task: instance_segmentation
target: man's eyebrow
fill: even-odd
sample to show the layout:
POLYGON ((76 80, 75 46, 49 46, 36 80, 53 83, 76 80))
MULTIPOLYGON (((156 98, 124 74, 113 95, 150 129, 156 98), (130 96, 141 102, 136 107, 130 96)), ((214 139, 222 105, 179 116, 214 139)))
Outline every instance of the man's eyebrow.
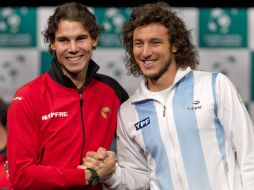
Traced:
MULTIPOLYGON (((74 37, 76 38, 74 39, 81 38, 86 38, 90 35, 86 34, 82 34, 74 37)), ((56 39, 61 39, 59 40, 64 39, 69 39, 72 37, 64 36, 65 35, 56 37, 56 39)))
POLYGON ((66 40, 70 39, 66 36, 60 36, 56 37, 56 40, 66 40))
POLYGON ((75 38, 85 37, 85 38, 89 36, 88 34, 82 34, 80 35, 79 35, 75 38))

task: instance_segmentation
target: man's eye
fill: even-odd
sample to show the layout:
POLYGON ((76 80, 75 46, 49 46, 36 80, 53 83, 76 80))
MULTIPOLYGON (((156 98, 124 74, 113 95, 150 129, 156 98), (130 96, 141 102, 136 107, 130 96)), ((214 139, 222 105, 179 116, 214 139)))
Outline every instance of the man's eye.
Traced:
POLYGON ((83 41, 89 38, 89 36, 87 35, 82 36, 77 37, 77 39, 75 40, 79 41, 83 41))
POLYGON ((160 44, 162 42, 158 41, 153 41, 152 44, 160 44))
POLYGON ((136 42, 135 41, 134 46, 141 46, 143 44, 140 42, 136 42))
POLYGON ((62 42, 67 42, 69 40, 65 39, 60 39, 57 41, 62 42))

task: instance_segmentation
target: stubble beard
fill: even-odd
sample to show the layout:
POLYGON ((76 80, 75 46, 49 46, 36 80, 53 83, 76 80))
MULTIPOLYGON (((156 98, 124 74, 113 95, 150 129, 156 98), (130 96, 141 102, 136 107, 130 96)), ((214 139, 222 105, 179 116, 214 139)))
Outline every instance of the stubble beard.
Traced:
POLYGON ((173 61, 173 57, 172 57, 165 63, 167 64, 164 64, 162 68, 156 73, 152 74, 148 75, 150 74, 146 75, 144 74, 145 77, 150 79, 153 80, 157 80, 164 74, 169 70, 170 66, 171 65, 173 61))

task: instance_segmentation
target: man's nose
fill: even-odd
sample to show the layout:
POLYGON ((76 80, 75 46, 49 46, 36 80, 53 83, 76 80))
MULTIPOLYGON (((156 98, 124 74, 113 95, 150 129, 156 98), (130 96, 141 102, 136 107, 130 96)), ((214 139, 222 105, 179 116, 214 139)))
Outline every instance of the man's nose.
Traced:
POLYGON ((78 47, 75 41, 71 41, 70 43, 69 50, 71 52, 77 52, 78 51, 78 47))
POLYGON ((142 56, 146 58, 151 56, 152 55, 152 51, 151 47, 147 44, 144 44, 142 51, 142 56))

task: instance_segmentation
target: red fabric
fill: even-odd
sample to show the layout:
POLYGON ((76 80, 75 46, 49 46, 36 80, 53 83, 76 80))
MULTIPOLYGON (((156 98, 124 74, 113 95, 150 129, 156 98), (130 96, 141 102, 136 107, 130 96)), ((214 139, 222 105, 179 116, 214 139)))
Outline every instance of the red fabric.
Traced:
POLYGON ((4 166, 6 160, 4 159, 6 158, 0 155, 0 188, 1 190, 4 189, 8 189, 9 183, 6 172, 4 166))
POLYGON ((104 83, 93 79, 82 93, 83 105, 80 104, 80 95, 76 89, 72 89, 61 86, 50 78, 50 76, 46 73, 18 91, 13 101, 10 106, 8 114, 8 156, 10 180, 12 188, 23 189, 43 190, 58 189, 102 189, 102 186, 91 188, 84 185, 85 180, 83 170, 77 169, 81 158, 85 156, 86 152, 92 150, 96 151, 101 146, 108 149, 110 147, 115 132, 116 124, 117 111, 121 102, 113 89, 104 83), (106 111, 104 115, 103 110, 106 111))

